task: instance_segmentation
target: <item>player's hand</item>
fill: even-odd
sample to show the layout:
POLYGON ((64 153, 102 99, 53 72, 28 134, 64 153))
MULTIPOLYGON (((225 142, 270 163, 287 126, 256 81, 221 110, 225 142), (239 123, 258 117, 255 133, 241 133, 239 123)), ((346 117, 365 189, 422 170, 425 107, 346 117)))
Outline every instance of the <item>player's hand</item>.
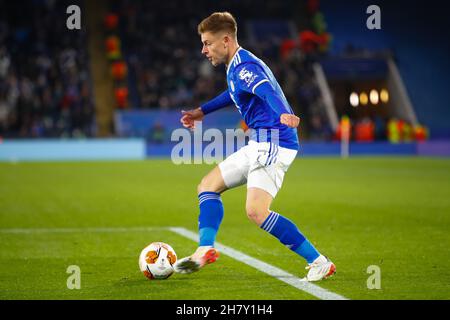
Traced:
POLYGON ((292 114, 285 113, 280 116, 280 121, 281 123, 286 125, 289 127, 294 128, 298 127, 298 126, 300 122, 300 118, 292 114))
POLYGON ((186 111, 184 110, 181 111, 182 115, 180 121, 184 127, 188 128, 189 129, 195 129, 195 121, 202 121, 204 115, 200 107, 198 108, 186 111))

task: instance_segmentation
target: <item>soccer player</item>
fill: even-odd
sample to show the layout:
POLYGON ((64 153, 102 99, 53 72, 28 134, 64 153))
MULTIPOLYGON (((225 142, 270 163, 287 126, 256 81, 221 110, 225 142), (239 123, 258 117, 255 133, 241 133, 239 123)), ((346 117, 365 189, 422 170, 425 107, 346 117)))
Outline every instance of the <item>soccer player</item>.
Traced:
POLYGON ((204 19, 197 27, 203 45, 202 52, 214 67, 224 63, 226 67, 228 89, 215 98, 195 109, 182 112, 181 122, 184 127, 193 129, 196 121, 202 121, 205 115, 230 105, 235 105, 252 132, 249 143, 228 157, 204 177, 198 186, 198 194, 200 211, 199 218, 199 248, 190 256, 179 260, 175 265, 175 271, 182 273, 191 273, 216 260, 220 254, 214 246, 215 239, 224 214, 224 210, 220 194, 229 189, 247 183, 246 212, 249 218, 265 231, 277 238, 283 244, 307 261, 309 270, 304 280, 309 281, 317 281, 333 275, 336 269, 335 265, 315 248, 298 229, 294 223, 281 214, 271 210, 271 204, 282 184, 284 175, 297 155, 299 144, 296 128, 301 120, 293 112, 272 72, 265 63, 250 52, 239 46, 237 39, 237 25, 233 16, 227 12, 217 12, 204 19))

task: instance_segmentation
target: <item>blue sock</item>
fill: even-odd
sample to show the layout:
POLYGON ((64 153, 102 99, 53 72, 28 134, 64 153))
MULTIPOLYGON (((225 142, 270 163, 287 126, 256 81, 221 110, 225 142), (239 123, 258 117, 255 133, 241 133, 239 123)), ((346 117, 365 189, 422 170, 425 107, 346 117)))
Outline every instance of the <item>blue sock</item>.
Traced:
POLYGON ((306 259, 307 263, 312 263, 320 254, 314 247, 303 235, 298 229, 293 222, 279 214, 272 211, 260 227, 274 236, 280 240, 280 242, 287 246, 287 247, 301 256, 306 259))
POLYGON ((199 246, 213 246, 215 241, 216 235, 223 217, 224 213, 223 205, 219 193, 211 192, 203 192, 198 195, 199 201, 200 212, 199 217, 199 246))

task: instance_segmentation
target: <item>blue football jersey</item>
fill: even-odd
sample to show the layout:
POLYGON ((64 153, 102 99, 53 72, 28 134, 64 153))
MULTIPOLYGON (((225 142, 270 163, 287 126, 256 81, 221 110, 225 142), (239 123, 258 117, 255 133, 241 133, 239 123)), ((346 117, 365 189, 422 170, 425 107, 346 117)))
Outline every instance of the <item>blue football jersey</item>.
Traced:
POLYGON ((299 144, 297 132, 296 128, 292 128, 280 123, 280 115, 284 113, 294 114, 281 88, 270 69, 263 61, 247 50, 239 47, 227 68, 227 77, 228 91, 232 99, 248 127, 253 129, 251 139, 258 141, 271 141, 270 129, 278 129, 278 142, 281 147, 298 150, 299 144), (275 104, 270 104, 256 95, 255 90, 267 81, 273 88, 273 94, 277 94, 279 103, 275 104), (260 132, 268 132, 268 134, 264 139, 260 139, 260 132))

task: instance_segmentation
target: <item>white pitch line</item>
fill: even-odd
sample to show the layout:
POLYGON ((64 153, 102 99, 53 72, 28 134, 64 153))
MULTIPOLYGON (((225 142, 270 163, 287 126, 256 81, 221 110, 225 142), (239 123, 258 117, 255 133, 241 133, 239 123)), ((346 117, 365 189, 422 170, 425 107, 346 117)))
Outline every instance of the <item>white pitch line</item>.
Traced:
MULTIPOLYGON (((347 298, 329 291, 311 283, 302 281, 301 279, 283 270, 257 259, 252 257, 232 248, 216 242, 215 246, 222 253, 234 259, 244 263, 252 267, 292 286, 298 289, 306 292, 322 300, 347 300, 347 298)), ((198 234, 184 228, 178 227, 98 227, 92 228, 6 228, 0 229, 0 234, 33 234, 56 233, 110 233, 133 232, 144 232, 156 230, 168 230, 194 241, 198 242, 198 234)))
POLYGON ((92 233, 112 233, 119 232, 117 233, 126 232, 141 232, 168 229, 167 227, 116 227, 99 227, 97 228, 8 228, 0 229, 0 234, 31 234, 54 233, 85 233, 83 232, 92 233))
MULTIPOLYGON (((215 247, 222 253, 234 259, 244 263, 254 268, 290 285, 298 289, 306 292, 322 300, 347 300, 349 299, 320 287, 309 282, 301 281, 301 279, 283 270, 257 259, 252 257, 232 248, 216 242, 215 247)), ((198 234, 184 228, 178 227, 171 227, 168 229, 193 241, 198 241, 198 234)))

